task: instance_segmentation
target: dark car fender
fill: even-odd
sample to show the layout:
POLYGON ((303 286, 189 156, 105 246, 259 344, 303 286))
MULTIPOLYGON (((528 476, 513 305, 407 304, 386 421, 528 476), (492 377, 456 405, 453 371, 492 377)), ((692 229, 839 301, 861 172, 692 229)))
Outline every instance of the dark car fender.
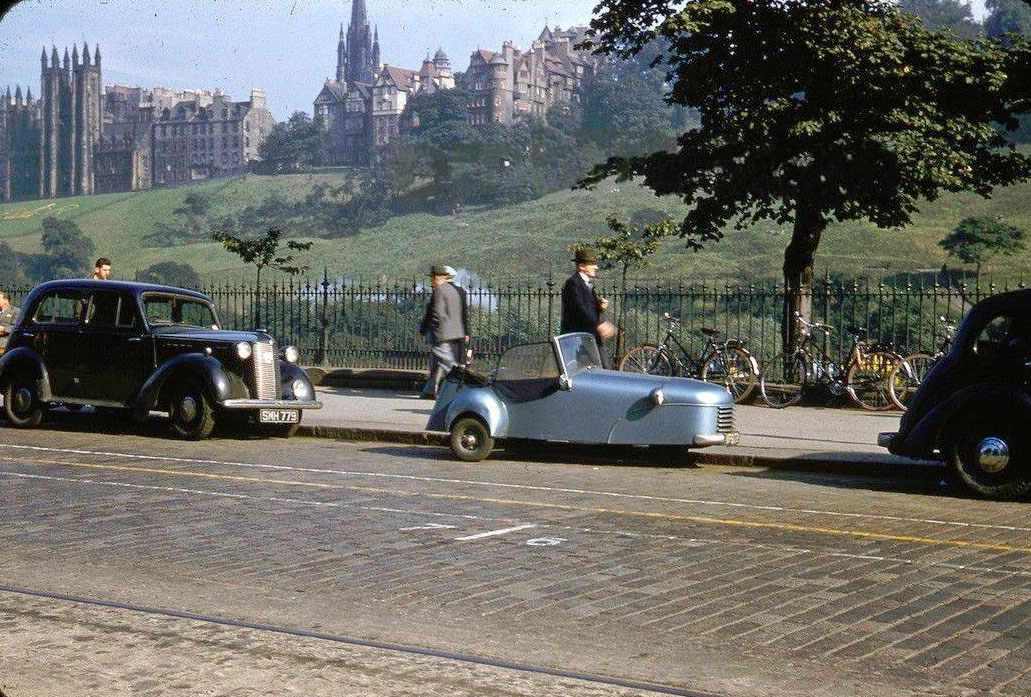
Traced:
POLYGON ((941 438, 947 425, 957 414, 961 415, 976 404, 987 404, 994 408, 1023 410, 1026 414, 1031 414, 1031 397, 1020 388, 1001 385, 982 384, 968 387, 954 394, 936 406, 906 432, 897 445, 893 444, 890 451, 896 454, 912 457, 931 457, 934 450, 942 446, 941 438))
POLYGON ((0 357, 0 387, 4 386, 8 377, 20 371, 27 371, 37 380, 37 392, 41 401, 49 401, 52 397, 49 376, 44 363, 40 356, 30 348, 22 346, 5 352, 0 357))
POLYGON ((200 381, 213 403, 220 403, 232 397, 231 381, 220 361, 212 357, 195 353, 176 355, 157 368, 140 389, 132 402, 132 406, 140 411, 156 408, 167 380, 188 374, 200 381))
POLYGON ((282 399, 289 400, 297 399, 293 389, 293 382, 298 379, 302 380, 306 383, 309 390, 309 395, 306 399, 315 399, 315 393, 314 386, 308 375, 300 366, 286 361, 280 360, 282 399))

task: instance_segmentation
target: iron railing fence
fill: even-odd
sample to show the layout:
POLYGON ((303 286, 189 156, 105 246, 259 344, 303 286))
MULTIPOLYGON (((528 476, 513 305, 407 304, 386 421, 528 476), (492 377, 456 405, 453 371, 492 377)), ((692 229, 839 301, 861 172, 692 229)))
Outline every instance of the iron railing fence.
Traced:
MULTIPOLYGON (((330 367, 424 369, 428 350, 417 329, 432 291, 424 280, 390 283, 331 280, 325 271, 321 278, 281 277, 257 287, 252 283, 213 284, 200 289, 213 298, 225 329, 265 328, 279 343, 299 346, 304 364, 330 367)), ((611 301, 606 316, 624 327, 618 339, 607 342, 606 350, 615 363, 623 352, 643 342, 657 342, 665 332, 664 312, 680 318, 679 340, 696 356, 706 341, 700 329, 707 326, 744 341, 760 361, 781 350, 784 286, 775 284, 712 284, 657 281, 631 284, 622 295, 617 284, 599 281, 598 292, 611 301)), ((945 316, 954 324, 973 303, 999 292, 1024 287, 1024 283, 941 283, 923 278, 907 283, 889 284, 857 279, 844 282, 823 278, 807 294, 812 300, 812 318, 836 328, 829 337, 815 337, 828 354, 841 362, 849 348, 848 325, 866 326, 871 342, 892 343, 900 353, 937 349, 945 335, 938 316, 945 316)), ((546 339, 559 331, 562 279, 539 281, 476 282, 466 286, 474 360, 487 370, 508 346, 546 339)), ((20 305, 31 286, 9 287, 15 305, 20 305)))

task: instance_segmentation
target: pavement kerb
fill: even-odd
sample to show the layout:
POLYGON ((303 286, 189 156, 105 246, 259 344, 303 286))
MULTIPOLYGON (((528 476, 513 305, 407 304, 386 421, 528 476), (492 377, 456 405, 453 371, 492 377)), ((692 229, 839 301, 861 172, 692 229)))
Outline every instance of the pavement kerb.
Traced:
MULTIPOLYGON (((870 454, 854 454, 841 458, 834 458, 803 456, 771 456, 751 452, 733 453, 718 453, 699 450, 688 455, 690 463, 728 466, 757 467, 787 471, 844 474, 875 477, 898 474, 903 467, 908 474, 928 479, 939 479, 944 472, 939 464, 914 461, 903 465, 870 454)), ((448 435, 442 432, 408 431, 343 426, 301 425, 296 435, 301 436, 359 442, 375 442, 412 445, 448 446, 448 435)))

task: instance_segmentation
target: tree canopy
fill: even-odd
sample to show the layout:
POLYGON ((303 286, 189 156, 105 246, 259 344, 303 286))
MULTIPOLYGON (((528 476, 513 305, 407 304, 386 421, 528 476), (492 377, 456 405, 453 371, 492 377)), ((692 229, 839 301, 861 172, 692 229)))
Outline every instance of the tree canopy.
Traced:
POLYGON ((963 219, 951 233, 941 240, 940 245, 950 255, 967 264, 975 264, 979 276, 981 265, 995 255, 1011 256, 1025 249, 1025 234, 1022 229, 989 216, 976 216, 963 219))
POLYGON ((45 217, 42 222, 43 229, 41 243, 47 257, 49 276, 55 278, 83 276, 91 267, 94 260, 95 248, 92 240, 85 235, 74 221, 61 219, 54 217, 45 217))
POLYGON ((964 40, 928 29, 886 0, 851 0, 798 3, 779 0, 697 0, 686 2, 647 0, 602 0, 592 25, 597 51, 628 58, 660 36, 669 43, 664 60, 671 102, 699 110, 700 126, 680 135, 677 152, 661 151, 642 157, 612 158, 595 168, 584 184, 594 184, 614 174, 621 180, 639 176, 659 195, 677 195, 691 206, 679 229, 692 247, 721 239, 728 224, 740 229, 764 219, 793 225, 782 268, 790 296, 784 310, 808 312, 803 289, 811 285, 813 261, 822 234, 830 222, 866 219, 882 227, 901 227, 909 223, 921 200, 933 200, 946 191, 972 191, 988 197, 994 188, 1031 177, 1031 159, 1009 146, 998 126, 1017 128, 1016 116, 1028 110, 1030 55, 1026 41, 964 40))
POLYGON ((259 154, 263 161, 261 168, 267 171, 293 171, 306 169, 323 163, 325 153, 327 149, 326 134, 321 124, 303 112, 297 111, 285 122, 276 123, 266 139, 259 147, 259 154))

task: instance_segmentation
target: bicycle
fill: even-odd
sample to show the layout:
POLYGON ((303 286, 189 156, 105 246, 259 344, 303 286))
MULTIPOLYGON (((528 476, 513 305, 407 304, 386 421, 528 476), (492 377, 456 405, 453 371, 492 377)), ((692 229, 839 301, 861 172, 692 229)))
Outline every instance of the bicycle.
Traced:
POLYGON ((760 375, 760 392, 767 405, 774 408, 782 408, 798 403, 805 392, 815 385, 825 386, 835 397, 847 393, 854 402, 863 409, 874 411, 888 410, 892 405, 888 392, 888 377, 893 367, 902 360, 901 356, 889 347, 869 345, 861 339, 867 329, 851 326, 846 328, 852 338, 852 344, 844 371, 822 351, 819 361, 812 355, 813 331, 820 331, 828 336, 834 329, 827 324, 806 322, 797 311, 794 316, 802 329, 800 343, 794 351, 779 353, 766 363, 760 375))
POLYGON ((666 333, 659 344, 644 343, 633 348, 621 359, 618 368, 623 371, 669 376, 686 376, 721 385, 728 390, 736 403, 747 402, 753 395, 759 376, 758 363, 742 341, 732 338, 717 341, 718 330, 710 328, 699 329, 708 338, 700 355, 694 359, 678 337, 677 329, 682 321, 665 312, 663 316, 667 323, 666 333), (670 347, 674 343, 679 351, 679 356, 670 347))
POLYGON ((946 316, 938 316, 944 330, 944 338, 937 352, 932 355, 928 352, 919 352, 906 356, 894 367, 888 378, 889 396, 896 407, 902 411, 906 411, 908 407, 908 401, 916 392, 926 376, 930 371, 950 350, 955 336, 956 326, 948 323, 946 316))

